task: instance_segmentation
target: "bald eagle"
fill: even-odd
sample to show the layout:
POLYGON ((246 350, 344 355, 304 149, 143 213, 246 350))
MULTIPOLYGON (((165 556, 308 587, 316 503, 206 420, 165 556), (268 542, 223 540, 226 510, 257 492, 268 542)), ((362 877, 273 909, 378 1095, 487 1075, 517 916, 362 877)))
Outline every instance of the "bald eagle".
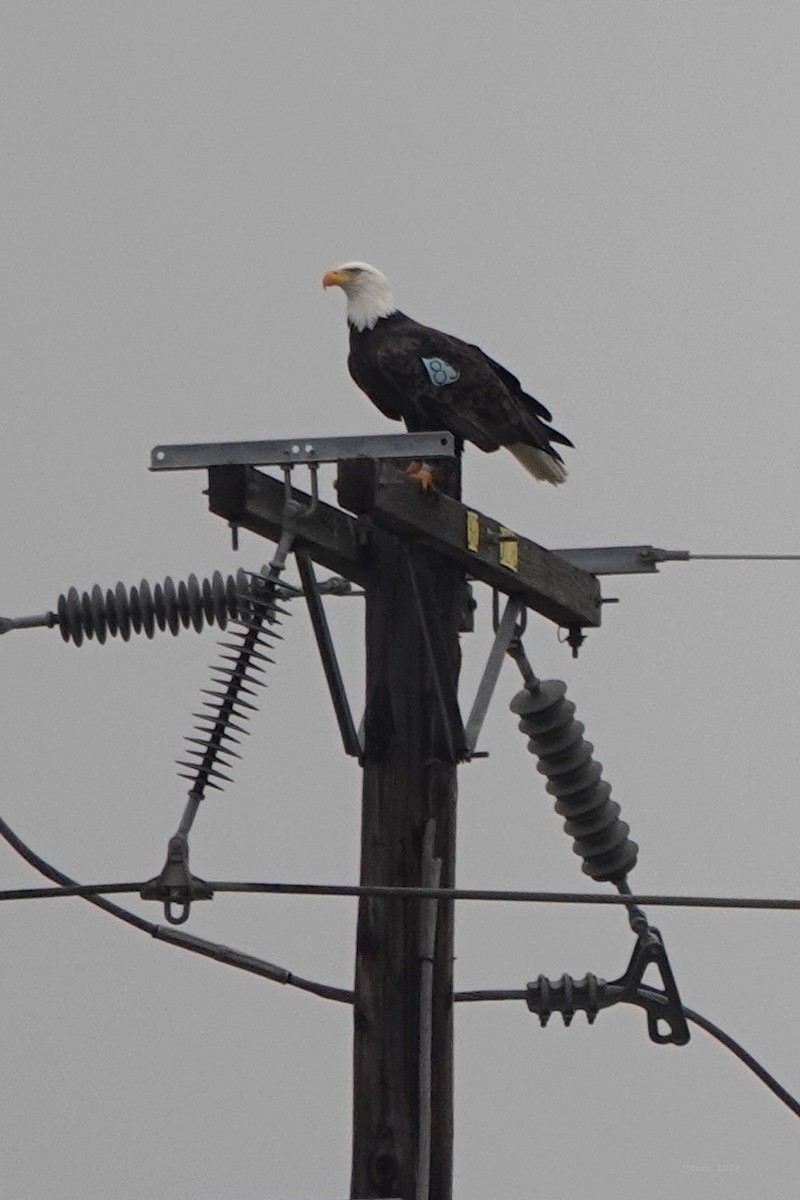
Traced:
POLYGON ((476 346, 417 322, 396 309, 388 280, 378 269, 366 263, 349 262, 325 273, 323 287, 340 286, 346 294, 350 335, 349 372, 355 382, 387 418, 404 421, 410 433, 445 429, 490 453, 505 446, 535 478, 554 484, 561 484, 568 475, 562 459, 552 442, 571 447, 574 443, 549 424, 552 415, 541 403, 523 391, 519 379, 476 346))

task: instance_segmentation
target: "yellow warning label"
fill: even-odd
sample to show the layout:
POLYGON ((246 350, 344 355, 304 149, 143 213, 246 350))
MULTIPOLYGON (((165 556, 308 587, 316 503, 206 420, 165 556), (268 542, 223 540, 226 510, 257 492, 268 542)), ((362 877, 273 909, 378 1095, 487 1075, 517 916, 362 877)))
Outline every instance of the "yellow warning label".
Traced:
POLYGON ((466 514, 466 541, 467 549, 472 552, 478 552, 480 545, 480 528, 479 513, 468 510, 466 514))
POLYGON ((518 544, 515 533, 502 525, 499 529, 499 561, 501 565, 514 572, 518 572, 519 561, 518 544))

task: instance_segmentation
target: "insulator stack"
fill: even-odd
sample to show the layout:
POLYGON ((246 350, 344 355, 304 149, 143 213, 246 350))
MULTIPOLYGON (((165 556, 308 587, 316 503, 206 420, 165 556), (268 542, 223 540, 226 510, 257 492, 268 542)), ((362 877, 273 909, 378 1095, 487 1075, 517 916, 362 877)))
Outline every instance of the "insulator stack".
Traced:
POLYGON ((128 589, 122 582, 104 592, 97 584, 88 592, 79 593, 75 587, 60 596, 55 617, 63 638, 80 647, 85 637, 104 643, 107 637, 120 637, 127 642, 133 632, 153 638, 156 628, 177 635, 181 627, 198 631, 213 623, 225 630, 228 621, 240 615, 247 603, 250 589, 249 576, 241 568, 235 576, 223 577, 219 571, 201 581, 194 574, 176 584, 170 577, 152 587, 146 579, 128 589))
POLYGON ((188 760, 177 763, 191 773, 179 772, 180 777, 192 781, 191 793, 202 798, 206 787, 221 791, 223 782, 231 782, 231 776, 220 769, 231 770, 231 758, 242 757, 230 746, 240 744, 241 738, 235 735, 249 733, 243 724, 258 707, 252 702, 258 694, 256 689, 267 686, 261 677, 265 672, 264 663, 273 662, 263 649, 273 649, 272 639, 281 637, 274 629, 264 629, 265 624, 275 626, 287 612, 277 604, 274 581, 240 571, 238 578, 243 577, 244 587, 233 594, 238 615, 230 618, 227 631, 234 640, 219 643, 222 649, 221 662, 213 666, 212 688, 202 690, 209 699, 200 702, 207 711, 193 714, 200 723, 193 727, 200 736, 186 738, 188 760))
POLYGON ((574 719, 575 705, 566 698, 566 684, 557 680, 541 681, 517 694, 510 705, 512 711, 522 717, 519 727, 529 738, 528 749, 539 758, 538 770, 547 777, 547 791, 556 798, 555 811, 565 818, 564 829, 574 840, 574 851, 584 859, 582 871, 596 881, 621 882, 637 863, 638 845, 629 839, 629 826, 619 818, 620 806, 610 798, 611 785, 602 778, 602 766, 592 758, 594 746, 584 738, 584 725, 574 719))
POLYGON ((561 1012, 565 1026, 571 1025, 575 1012, 585 1011, 589 1024, 593 1024, 599 1011, 620 999, 621 988, 617 985, 610 985, 604 980, 588 972, 582 979, 576 979, 565 973, 559 980, 551 981, 541 974, 535 982, 528 982, 526 1000, 529 1011, 538 1015, 542 1026, 546 1026, 553 1012, 561 1012))

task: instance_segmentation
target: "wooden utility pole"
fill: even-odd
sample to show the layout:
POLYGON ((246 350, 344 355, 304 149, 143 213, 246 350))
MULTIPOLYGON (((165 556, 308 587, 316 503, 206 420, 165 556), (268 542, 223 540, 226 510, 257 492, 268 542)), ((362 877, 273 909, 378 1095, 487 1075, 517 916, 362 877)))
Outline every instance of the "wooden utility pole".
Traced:
MULTIPOLYGON (((366 696, 361 869, 361 884, 423 886, 426 878, 424 847, 426 829, 432 821, 433 855, 441 863, 440 886, 455 885, 456 765, 460 750, 460 720, 449 699, 455 697, 460 663, 458 636, 464 610, 465 590, 463 569, 438 561, 434 570, 427 554, 410 549, 406 540, 375 529, 370 534, 370 577, 366 589, 366 696)), ((395 1197, 412 1200, 419 1194, 442 1200, 451 1197, 453 1113, 453 1042, 452 1011, 453 905, 440 902, 437 907, 432 996, 422 993, 421 930, 422 905, 412 900, 363 898, 358 909, 355 988, 352 1197, 395 1197), (432 1025, 430 1060, 420 1026, 421 1003, 432 1025), (430 1137, 430 1170, 419 1158, 420 1141, 430 1137)), ((374 463, 340 467, 339 496, 345 507, 359 509, 358 482, 374 472, 374 463)), ((456 473, 452 473, 451 495, 457 490, 456 473)))
MULTIPOLYGON (((460 662, 458 635, 465 614, 467 574, 572 630, 600 625, 601 599, 596 578, 461 502, 458 463, 437 480, 437 492, 426 494, 386 460, 357 458, 339 462, 338 509, 293 491, 308 513, 296 532, 295 549, 362 586, 366 593, 366 704, 363 746, 349 724, 348 753, 359 753, 364 766, 361 884, 408 887, 428 886, 436 876, 442 888, 455 886, 456 768, 468 752, 456 694, 460 662)), ((431 901, 380 897, 361 899, 358 918, 354 1002, 353 1199, 451 1200, 453 1143, 452 902, 435 901, 432 984, 429 957, 431 901)), ((199 456, 209 468, 209 508, 233 524, 278 541, 285 511, 285 485, 246 465, 231 465, 231 449, 213 447, 199 456)), ((333 699, 339 716, 344 702, 340 694, 333 699)))

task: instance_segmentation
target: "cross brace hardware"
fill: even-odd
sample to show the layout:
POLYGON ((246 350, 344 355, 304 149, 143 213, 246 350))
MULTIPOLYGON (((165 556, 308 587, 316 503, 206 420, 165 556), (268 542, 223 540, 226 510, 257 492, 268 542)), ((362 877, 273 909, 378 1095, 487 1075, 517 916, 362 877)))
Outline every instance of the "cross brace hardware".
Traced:
MULTIPOLYGON (((208 466, 209 508, 236 528, 242 527, 275 541, 281 540, 287 489, 306 514, 295 531, 294 545, 314 630, 346 753, 362 760, 364 752, 363 732, 355 728, 313 572, 314 561, 361 585, 368 586, 379 538, 400 534, 405 542, 404 571, 426 649, 450 760, 455 763, 476 757, 478 739, 505 653, 527 606, 572 631, 600 624, 601 596, 595 577, 442 492, 426 493, 392 463, 362 456, 366 452, 427 458, 453 447, 453 436, 435 433, 377 438, 311 440, 262 444, 274 448, 285 478, 282 482, 240 463, 208 466), (438 557, 510 598, 465 728, 452 680, 441 650, 442 640, 428 579, 438 557), (353 453, 356 457, 339 459, 338 495, 343 506, 356 512, 356 516, 318 501, 314 485, 311 498, 287 483, 293 464, 280 459, 281 448, 288 445, 305 458, 315 486, 317 466, 325 455, 353 453)), ((163 460, 189 467, 222 458, 216 447, 177 447, 163 460)), ((238 446, 237 455, 242 460, 254 443, 238 446)))
POLYGON ((689 551, 681 550, 666 550, 650 545, 557 549, 552 552, 579 568, 594 575, 609 575, 643 573, 658 573, 658 563, 672 561, 688 561, 693 557, 689 551))
POLYGON ((164 445, 155 447, 151 453, 151 471, 194 469, 225 465, 280 466, 295 463, 329 463, 367 457, 375 459, 407 457, 421 459, 455 457, 455 438, 450 432, 442 432, 315 438, 301 438, 243 442, 164 445))
MULTIPOLYGON (((510 533, 502 523, 440 493, 426 494, 416 483, 388 464, 366 460, 341 463, 338 488, 341 505, 369 521, 357 520, 340 509, 320 502, 315 513, 304 523, 296 541, 321 565, 363 586, 369 574, 370 525, 412 537, 415 543, 460 565, 466 573, 505 594, 517 596, 522 603, 564 628, 599 627, 601 620, 601 590, 595 577, 524 537, 510 533)), ((284 484, 248 466, 213 466, 209 468, 209 509, 232 524, 273 540, 280 536, 284 484)), ((309 498, 295 489, 297 499, 304 504, 309 498)))

